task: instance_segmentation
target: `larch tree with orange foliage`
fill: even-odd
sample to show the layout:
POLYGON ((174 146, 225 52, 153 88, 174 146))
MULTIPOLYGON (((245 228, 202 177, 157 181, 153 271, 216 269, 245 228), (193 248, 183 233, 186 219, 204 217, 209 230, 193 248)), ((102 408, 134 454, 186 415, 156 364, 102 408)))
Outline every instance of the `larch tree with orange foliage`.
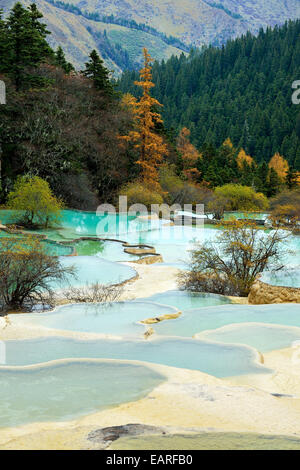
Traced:
POLYGON ((282 181, 285 181, 289 170, 289 165, 287 161, 277 152, 272 158, 269 163, 269 169, 273 168, 276 172, 282 181))
POLYGON ((139 158, 136 163, 141 166, 141 175, 144 183, 149 189, 160 192, 161 188, 159 182, 159 174, 158 169, 163 160, 163 157, 168 154, 168 149, 162 138, 155 130, 156 125, 163 122, 159 113, 155 111, 155 107, 163 106, 156 99, 151 96, 150 91, 155 86, 152 80, 152 67, 151 65, 152 59, 146 48, 143 49, 144 61, 144 66, 140 71, 140 81, 135 82, 136 85, 142 88, 143 92, 141 99, 138 101, 134 99, 127 99, 127 104, 131 105, 136 119, 136 129, 132 131, 126 136, 119 137, 128 142, 133 142, 139 151, 139 158))

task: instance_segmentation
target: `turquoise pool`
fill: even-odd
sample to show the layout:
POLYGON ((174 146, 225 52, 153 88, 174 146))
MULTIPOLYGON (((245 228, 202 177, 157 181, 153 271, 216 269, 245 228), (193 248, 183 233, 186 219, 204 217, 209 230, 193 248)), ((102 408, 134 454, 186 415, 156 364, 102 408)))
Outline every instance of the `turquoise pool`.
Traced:
POLYGON ((73 253, 73 248, 70 246, 62 245, 54 242, 50 240, 43 240, 42 243, 45 247, 46 253, 52 256, 71 256, 73 253))
POLYGON ((246 323, 242 324, 230 325, 214 330, 203 332, 197 335, 197 338, 212 341, 229 344, 241 344, 250 346, 264 353, 269 351, 291 347, 294 341, 300 341, 300 328, 286 326, 255 323, 246 323))
MULTIPOLYGON (((34 422, 70 420, 82 415, 86 415, 92 413, 127 402, 136 400, 145 396, 155 387, 164 380, 164 377, 148 367, 135 364, 99 361, 93 362, 87 360, 79 361, 74 360, 64 363, 43 365, 31 368, 8 368, 0 367, 1 396, 0 405, 0 427, 17 426, 34 422)), ((47 349, 47 344, 43 345, 47 349)))
POLYGON ((239 211, 241 212, 225 212, 224 215, 224 220, 230 220, 231 218, 236 219, 250 219, 265 220, 269 217, 269 213, 250 212, 244 211, 245 212, 239 211))
POLYGON ((198 293, 194 293, 183 291, 176 290, 172 290, 145 298, 143 300, 169 305, 181 311, 195 308, 211 306, 215 306, 227 304, 231 303, 230 299, 224 296, 214 294, 198 293))
POLYGON ((264 272, 261 277, 260 280, 266 283, 276 286, 282 286, 300 288, 300 265, 298 269, 294 268, 286 269, 276 272, 264 272))
MULTIPOLYGON (((136 217, 124 214, 110 215, 98 215, 94 212, 83 212, 71 210, 66 210, 62 212, 61 226, 53 229, 39 231, 51 239, 58 241, 68 241, 84 236, 104 238, 111 238, 126 241, 132 244, 138 244, 155 245, 157 253, 162 254, 165 263, 183 267, 188 258, 188 251, 194 247, 194 241, 203 242, 210 240, 214 240, 219 229, 212 225, 196 227, 184 226, 165 226, 166 221, 161 220, 155 221, 142 220, 136 217)), ((285 257, 286 263, 293 266, 300 265, 300 237, 290 237, 289 246, 295 252, 285 257)), ((109 250, 102 250, 104 258, 114 261, 122 261, 132 259, 118 251, 118 247, 111 245, 109 250)), ((227 213, 225 218, 230 216, 241 217, 264 217, 268 214, 244 213, 227 213)), ((12 211, 1 210, 0 219, 4 223, 13 218, 12 211)))
MULTIPOLYGON (((52 229, 35 231, 48 235, 51 238, 56 240, 65 239, 74 239, 83 236, 97 236, 102 237, 108 234, 116 234, 120 235, 132 231, 147 230, 145 223, 141 222, 134 216, 129 216, 120 214, 112 215, 97 215, 96 212, 84 212, 73 210, 63 210, 59 226, 52 229)), ((0 210, 0 221, 2 224, 15 223, 18 221, 18 216, 14 211, 6 210, 0 210)))
POLYGON ((32 322, 41 326, 61 330, 68 330, 82 332, 108 334, 118 336, 141 336, 144 332, 147 326, 136 323, 140 321, 155 316, 176 313, 177 309, 170 306, 161 305, 153 302, 132 301, 130 302, 116 302, 108 304, 73 304, 60 307, 53 312, 44 313, 24 314, 22 320, 26 322, 32 322))
POLYGON ((121 283, 136 276, 136 273, 134 269, 126 265, 109 261, 96 256, 76 256, 72 257, 60 257, 61 264, 65 267, 74 266, 76 271, 76 277, 68 276, 68 281, 63 283, 52 283, 53 287, 59 289, 68 287, 69 284, 75 287, 83 286, 87 284, 97 283, 108 285, 121 283))
MULTIPOLYGON (((55 256, 69 256, 73 254, 73 250, 72 246, 63 245, 51 240, 40 240, 45 251, 48 255, 55 256)), ((13 239, 24 240, 26 236, 10 234, 3 231, 0 231, 0 246, 1 244, 1 239, 6 238, 13 239)))
POLYGON ((109 261, 124 262, 134 261, 140 258, 139 256, 129 254, 124 252, 124 245, 120 242, 109 241, 91 240, 80 240, 71 244, 75 249, 77 254, 80 256, 98 256, 109 261))
MULTIPOLYGON (((37 421, 53 421, 66 420, 140 398, 145 395, 164 379, 149 367, 121 361, 138 361, 200 371, 219 378, 250 374, 272 373, 267 368, 257 362, 258 356, 256 350, 264 352, 289 346, 294 341, 300 340, 300 309, 298 304, 284 304, 256 306, 231 304, 228 298, 210 294, 193 294, 177 291, 170 291, 137 301, 115 303, 108 305, 67 305, 48 313, 22 315, 22 320, 28 327, 31 323, 53 329, 89 333, 99 333, 111 337, 97 340, 77 340, 60 336, 6 342, 7 367, 0 367, 0 379, 2 394, 0 405, 0 426, 12 426, 37 421), (181 317, 151 325, 156 334, 146 340, 142 336, 147 327, 138 323, 143 319, 174 313, 179 310, 183 312, 181 317), (65 362, 45 364, 47 361, 69 359, 65 362)), ((85 240, 72 244, 77 250, 79 256, 69 257, 71 245, 60 246, 50 241, 71 241, 85 236, 125 240, 130 243, 152 245, 163 257, 165 264, 183 267, 196 240, 202 242, 214 240, 219 232, 215 226, 195 227, 164 226, 165 221, 156 221, 152 226, 149 221, 123 215, 105 216, 68 210, 63 212, 61 227, 40 232, 52 239, 44 242, 49 253, 60 256, 63 266, 74 265, 77 270, 77 279, 70 278, 71 285, 78 287, 88 283, 117 284, 132 278, 136 275, 135 270, 116 261, 133 261, 137 256, 125 254, 121 242, 85 240)), ((300 262, 300 237, 290 237, 289 246, 294 252, 287 255, 284 261, 297 272, 300 262)), ((12 214, 7 211, 1 211, 0 216, 2 223, 8 222, 12 214)), ((284 278, 285 285, 297 281, 284 278)), ((67 288, 66 284, 53 286, 57 288, 67 288)))
POLYGON ((283 304, 261 305, 246 305, 231 304, 225 305, 197 308, 183 311, 183 314, 177 319, 159 323, 154 325, 155 332, 162 335, 189 337, 206 330, 213 330, 227 325, 241 323, 262 323, 283 325, 300 327, 300 308, 299 304, 283 304))
POLYGON ((196 370, 221 378, 246 374, 267 373, 272 372, 256 362, 257 357, 255 351, 248 347, 214 343, 192 339, 185 339, 165 337, 146 340, 118 340, 108 339, 83 341, 60 337, 49 337, 45 339, 41 339, 18 341, 6 341, 6 359, 8 365, 23 365, 39 363, 61 358, 107 358, 121 360, 136 360, 165 365, 175 367, 196 370))

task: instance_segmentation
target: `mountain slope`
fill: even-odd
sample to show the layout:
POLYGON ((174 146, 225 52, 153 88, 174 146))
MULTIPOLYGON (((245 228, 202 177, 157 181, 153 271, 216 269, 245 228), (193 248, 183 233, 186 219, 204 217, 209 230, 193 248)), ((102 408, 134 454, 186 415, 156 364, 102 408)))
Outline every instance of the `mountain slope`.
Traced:
MULTIPOLYGON (((126 27, 110 23, 92 20, 82 16, 88 14, 101 17, 113 15, 112 23, 116 20, 133 20, 155 28, 158 32, 177 37, 188 46, 192 44, 198 46, 205 44, 223 45, 227 40, 241 35, 249 30, 256 34, 261 27, 272 26, 276 24, 282 24, 288 19, 300 18, 300 0, 138 0, 72 0, 68 3, 61 2, 61 9, 53 5, 53 0, 35 0, 37 5, 44 15, 49 28, 52 34, 49 42, 54 46, 61 44, 66 52, 67 58, 79 69, 85 61, 90 51, 94 48, 98 50, 105 60, 107 65, 118 73, 126 68, 137 68, 142 59, 141 50, 145 45, 153 57, 158 60, 181 54, 183 48, 174 47, 160 37, 137 29, 132 26, 126 27), (124 51, 129 52, 129 66, 117 56, 120 50, 124 57, 124 51), (98 40, 99 33, 103 34, 106 30, 108 38, 98 40), (65 9, 74 6, 78 8, 77 14, 65 9)), ((1 0, 0 6, 7 13, 16 0, 1 0)), ((23 4, 28 5, 32 0, 23 0, 23 4)))
MULTIPOLYGON (((135 30, 118 25, 89 20, 81 16, 68 12, 56 7, 48 2, 43 0, 36 0, 35 2, 44 16, 44 20, 52 34, 48 37, 48 41, 54 49, 60 44, 65 51, 67 59, 78 69, 82 67, 92 49, 98 50, 104 59, 107 66, 117 74, 121 72, 124 67, 116 61, 114 52, 121 46, 123 51, 127 51, 129 58, 130 64, 139 67, 142 62, 142 48, 147 46, 151 55, 158 60, 166 59, 173 55, 180 55, 183 51, 168 44, 158 37, 143 31, 135 30), (103 36, 107 36, 106 49, 103 48, 103 36), (115 51, 111 51, 114 47, 115 51)), ((1 5, 6 15, 15 3, 15 0, 1 0, 1 5)), ((33 2, 30 0, 23 0, 22 3, 28 5, 33 2)))
POLYGON ((300 17, 300 0, 141 0, 137 2, 133 0, 72 0, 72 3, 89 12, 99 12, 104 15, 110 14, 148 24, 163 32, 179 37, 185 42, 197 45, 210 43, 214 44, 224 42, 230 37, 236 37, 249 30, 256 33, 261 26, 280 24, 284 23, 286 19, 294 19, 300 17))
MULTIPOLYGON (((241 147, 259 162, 268 161, 277 152, 283 155, 291 165, 300 171, 300 107, 292 103, 292 83, 300 78, 300 19, 278 28, 270 29, 265 32, 261 31, 257 37, 249 34, 241 38, 229 41, 224 48, 208 48, 201 54, 197 51, 193 51, 190 56, 182 56, 178 59, 170 58, 165 64, 153 64, 154 95, 163 105, 162 114, 166 127, 179 131, 183 126, 190 129, 192 142, 199 148, 205 143, 211 143, 218 147, 229 137, 236 147, 241 147)), ((126 72, 121 77, 119 85, 122 92, 129 92, 138 96, 139 90, 134 83, 138 76, 137 72, 126 72)))

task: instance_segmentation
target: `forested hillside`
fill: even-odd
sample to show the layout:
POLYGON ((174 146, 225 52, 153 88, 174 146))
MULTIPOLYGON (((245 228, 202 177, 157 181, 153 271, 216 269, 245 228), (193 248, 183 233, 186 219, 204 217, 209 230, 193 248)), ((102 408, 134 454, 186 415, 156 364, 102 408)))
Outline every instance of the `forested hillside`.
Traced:
MULTIPOLYGON (((78 71, 82 68, 91 49, 96 49, 105 62, 106 66, 117 75, 126 69, 139 68, 143 62, 142 49, 147 43, 151 53, 157 60, 166 59, 173 55, 180 55, 181 50, 174 46, 175 42, 181 44, 179 40, 170 38, 148 26, 142 25, 109 15, 107 18, 100 8, 99 13, 87 13, 70 3, 57 0, 34 0, 37 6, 44 16, 44 21, 52 35, 48 39, 50 45, 55 49, 59 45, 63 46, 67 58, 78 71)), ((0 5, 6 17, 16 0, 1 0, 0 5)), ((29 6, 32 0, 22 0, 23 6, 29 6)))
MULTIPOLYGON (((259 162, 269 161, 276 152, 282 154, 295 169, 300 170, 300 106, 292 105, 292 82, 300 78, 300 20, 273 29, 269 28, 265 31, 260 31, 258 37, 248 34, 238 39, 228 41, 224 48, 207 47, 200 51, 193 51, 189 56, 173 57, 167 61, 153 65, 154 95, 164 106, 162 113, 166 126, 178 132, 180 128, 187 127, 191 132, 191 141, 199 148, 206 142, 219 147, 228 136, 236 147, 241 147, 259 162)), ((133 84, 138 75, 133 72, 125 72, 119 83, 120 90, 137 95, 139 89, 133 84)))
POLYGON ((132 117, 122 106, 109 81, 109 73, 95 51, 91 52, 89 60, 81 73, 72 72, 72 65, 67 62, 61 48, 55 51, 48 44, 49 33, 35 4, 26 9, 19 3, 14 6, 6 20, 0 19, 0 79, 5 81, 7 94, 5 106, 0 106, 0 202, 5 201, 8 193, 19 175, 36 175, 48 181, 55 194, 71 207, 86 209, 96 207, 98 196, 108 200, 113 197, 118 188, 135 174, 135 170, 126 152, 119 147, 118 135, 127 131, 131 126, 132 117))
POLYGON ((130 203, 143 202, 148 206, 154 202, 211 204, 210 209, 220 218, 223 210, 236 210, 230 198, 236 199, 236 191, 250 203, 237 207, 241 209, 266 209, 269 198, 286 188, 293 189, 299 182, 299 140, 297 122, 298 107, 291 104, 291 85, 299 70, 299 22, 291 23, 280 29, 263 33, 256 39, 250 35, 231 42, 223 49, 210 48, 200 51, 193 51, 189 57, 172 58, 166 63, 154 63, 147 49, 143 49, 144 64, 138 76, 131 72, 124 74, 119 85, 125 91, 141 90, 140 99, 116 91, 116 84, 111 81, 111 75, 96 50, 91 50, 82 70, 78 73, 67 59, 62 48, 53 49, 50 44, 51 35, 35 3, 25 8, 18 2, 4 18, 0 13, 0 79, 6 83, 7 104, 0 107, 0 203, 7 203, 9 193, 22 176, 29 180, 36 176, 46 181, 56 197, 70 207, 84 209, 94 209, 99 201, 115 202, 119 194, 127 195, 130 203), (161 118, 160 109, 165 113, 165 121, 161 118), (258 200, 253 206, 256 190, 258 200))

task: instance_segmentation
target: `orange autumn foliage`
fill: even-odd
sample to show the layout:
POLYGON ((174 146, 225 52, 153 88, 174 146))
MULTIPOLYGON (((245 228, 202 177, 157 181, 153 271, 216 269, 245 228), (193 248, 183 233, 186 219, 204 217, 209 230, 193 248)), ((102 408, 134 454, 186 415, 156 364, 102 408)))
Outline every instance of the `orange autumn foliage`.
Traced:
POLYGON ((144 61, 144 66, 140 71, 140 80, 134 83, 143 89, 143 94, 139 102, 132 97, 127 96, 124 104, 133 108, 133 113, 136 118, 136 129, 132 131, 126 136, 119 137, 127 142, 131 141, 139 151, 139 158, 136 163, 141 166, 141 174, 144 184, 150 189, 156 191, 161 191, 158 169, 163 160, 163 156, 168 154, 167 146, 164 142, 162 137, 155 132, 155 127, 157 123, 162 123, 161 115, 152 108, 162 106, 158 101, 150 95, 151 88, 155 86, 152 80, 152 69, 151 64, 152 60, 146 48, 143 49, 144 61))
POLYGON ((189 139, 190 134, 190 130, 185 127, 181 129, 181 130, 177 139, 177 149, 181 154, 183 162, 183 168, 188 169, 195 166, 195 164, 200 155, 196 148, 191 143, 189 139))
POLYGON ((227 138, 223 143, 223 144, 221 145, 226 146, 230 148, 233 148, 233 146, 232 142, 230 138, 227 138))
POLYGON ((254 162, 253 158, 249 155, 248 156, 244 150, 245 149, 241 149, 237 157, 237 162, 239 169, 242 169, 244 164, 245 163, 251 166, 254 162))
POLYGON ((289 165, 287 161, 277 152, 272 158, 269 163, 269 168, 273 168, 281 179, 285 180, 286 177, 289 169, 289 165))

